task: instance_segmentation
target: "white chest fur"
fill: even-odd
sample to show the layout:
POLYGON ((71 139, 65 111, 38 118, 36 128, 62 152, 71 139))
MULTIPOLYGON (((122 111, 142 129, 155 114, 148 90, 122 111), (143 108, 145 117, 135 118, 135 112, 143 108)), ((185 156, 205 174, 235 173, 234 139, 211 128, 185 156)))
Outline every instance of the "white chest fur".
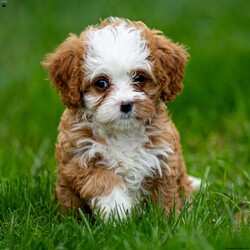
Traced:
POLYGON ((103 159, 100 163, 103 167, 104 164, 109 169, 113 171, 118 175, 122 177, 127 188, 128 192, 141 193, 141 185, 145 177, 153 177, 157 172, 160 176, 162 173, 162 168, 168 168, 167 164, 160 159, 166 159, 171 151, 171 148, 168 144, 161 147, 146 148, 145 144, 149 139, 144 127, 131 131, 112 133, 99 129, 94 131, 95 133, 105 137, 107 141, 107 146, 88 138, 80 138, 77 142, 78 147, 77 152, 78 157, 80 156, 80 161, 85 167, 89 159, 97 154, 101 154, 103 159))

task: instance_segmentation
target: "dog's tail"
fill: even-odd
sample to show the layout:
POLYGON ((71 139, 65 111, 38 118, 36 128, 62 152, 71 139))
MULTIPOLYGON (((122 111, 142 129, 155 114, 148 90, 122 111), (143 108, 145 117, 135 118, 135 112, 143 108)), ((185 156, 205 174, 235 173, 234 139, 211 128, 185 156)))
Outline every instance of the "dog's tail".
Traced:
POLYGON ((194 192, 198 192, 200 190, 201 184, 201 179, 196 177, 192 176, 189 175, 188 177, 191 182, 191 185, 194 192))

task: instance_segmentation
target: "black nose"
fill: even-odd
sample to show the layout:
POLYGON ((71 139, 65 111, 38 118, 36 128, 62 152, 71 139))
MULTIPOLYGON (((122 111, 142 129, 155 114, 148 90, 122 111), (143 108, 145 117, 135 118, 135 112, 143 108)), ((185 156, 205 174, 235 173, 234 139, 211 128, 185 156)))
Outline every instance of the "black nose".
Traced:
POLYGON ((120 110, 121 111, 125 113, 127 113, 132 110, 133 106, 133 102, 129 101, 123 101, 122 103, 121 101, 120 110))

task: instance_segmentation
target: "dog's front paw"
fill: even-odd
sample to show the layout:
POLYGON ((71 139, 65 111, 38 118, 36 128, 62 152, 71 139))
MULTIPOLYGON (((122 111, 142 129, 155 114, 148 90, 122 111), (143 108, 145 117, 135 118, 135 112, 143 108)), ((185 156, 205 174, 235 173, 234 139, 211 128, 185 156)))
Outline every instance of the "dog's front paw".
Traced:
POLYGON ((126 216, 130 211, 133 204, 133 200, 132 199, 129 195, 124 188, 114 188, 110 194, 106 196, 101 196, 93 198, 91 202, 91 205, 93 209, 94 213, 100 212, 105 222, 107 222, 109 218, 113 216, 116 219, 122 219, 126 217, 126 216))

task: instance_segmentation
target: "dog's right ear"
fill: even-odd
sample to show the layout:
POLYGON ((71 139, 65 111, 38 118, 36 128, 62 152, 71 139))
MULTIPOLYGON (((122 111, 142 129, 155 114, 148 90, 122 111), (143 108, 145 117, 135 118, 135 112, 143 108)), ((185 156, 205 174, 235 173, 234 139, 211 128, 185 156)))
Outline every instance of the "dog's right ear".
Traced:
POLYGON ((75 35, 71 34, 54 52, 47 55, 45 59, 42 63, 43 66, 48 69, 52 83, 56 86, 58 91, 62 93, 61 98, 63 103, 69 108, 78 108, 83 104, 81 86, 83 79, 83 42, 75 35))

